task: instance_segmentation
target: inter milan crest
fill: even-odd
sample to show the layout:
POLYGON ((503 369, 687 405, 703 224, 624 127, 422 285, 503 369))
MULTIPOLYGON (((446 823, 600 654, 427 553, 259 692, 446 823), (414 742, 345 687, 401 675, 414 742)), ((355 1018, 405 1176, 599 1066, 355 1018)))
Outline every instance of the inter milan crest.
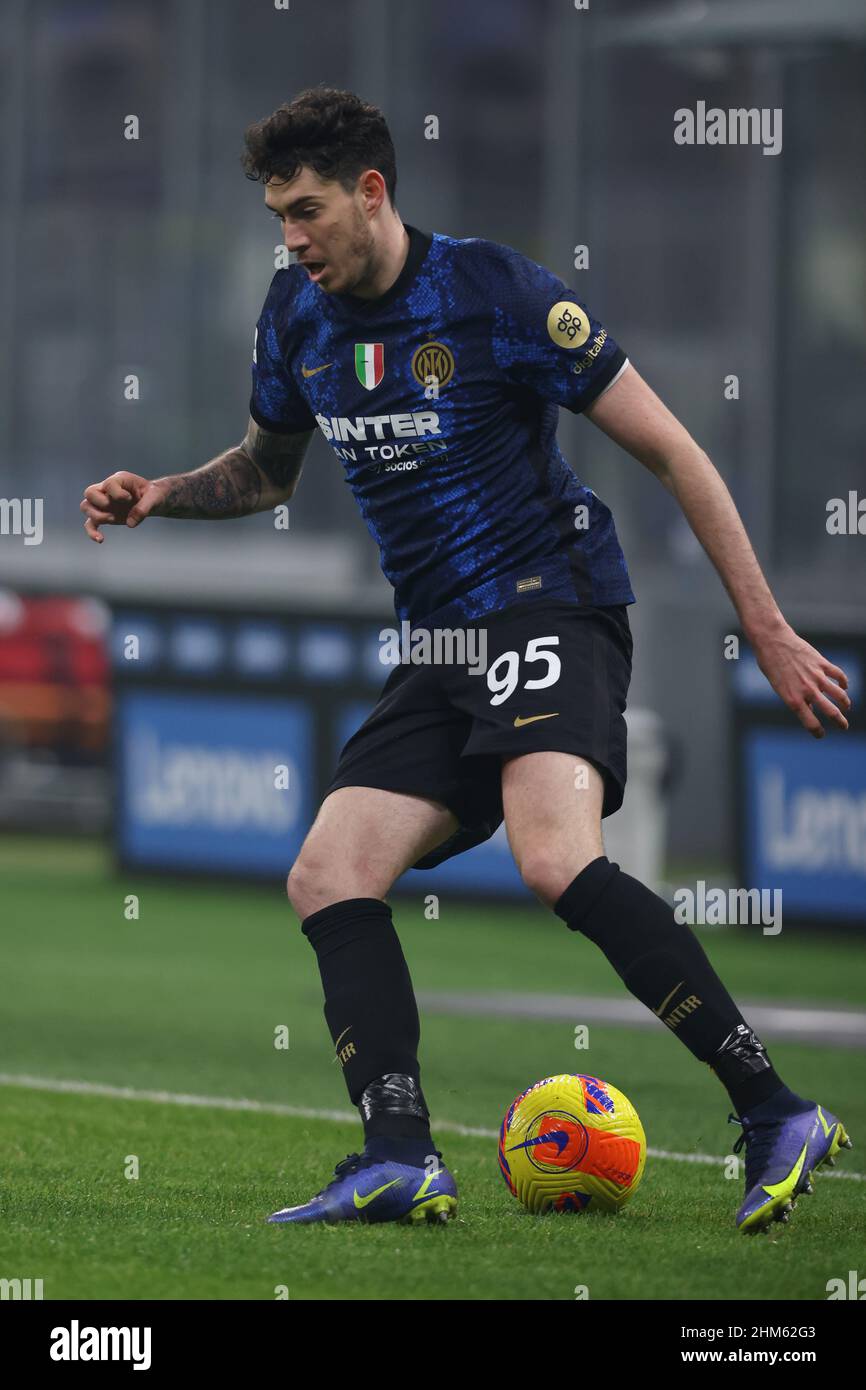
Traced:
POLYGON ((355 369, 359 382, 368 390, 372 390, 382 382, 384 371, 383 343, 355 343, 355 369))
POLYGON ((413 354, 411 366, 414 377, 422 385, 427 386, 431 379, 435 379, 438 387, 444 387, 454 374, 455 361, 451 350, 443 343, 434 340, 421 345, 413 354))

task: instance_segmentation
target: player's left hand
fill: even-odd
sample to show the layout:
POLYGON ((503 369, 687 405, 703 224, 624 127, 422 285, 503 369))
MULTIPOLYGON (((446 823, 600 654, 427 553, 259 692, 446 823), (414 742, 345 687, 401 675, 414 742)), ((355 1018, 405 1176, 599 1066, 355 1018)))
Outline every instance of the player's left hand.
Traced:
POLYGON ((851 701, 847 693, 848 679, 844 671, 830 662, 787 624, 782 628, 752 643, 757 664, 781 699, 797 716, 805 728, 816 738, 824 738, 826 730, 816 716, 816 711, 829 718, 842 730, 848 730, 848 722, 841 710, 851 710, 851 701))

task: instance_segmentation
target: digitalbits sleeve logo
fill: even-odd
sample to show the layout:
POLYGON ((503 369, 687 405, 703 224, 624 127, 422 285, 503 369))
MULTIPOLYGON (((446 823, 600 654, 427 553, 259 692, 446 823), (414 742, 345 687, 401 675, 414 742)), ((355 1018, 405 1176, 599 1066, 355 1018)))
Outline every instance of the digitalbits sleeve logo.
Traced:
POLYGON ((571 350, 582 346, 590 335, 590 325, 588 317, 576 302, 568 301, 558 301, 549 311, 547 319, 547 331, 552 341, 558 346, 571 350))

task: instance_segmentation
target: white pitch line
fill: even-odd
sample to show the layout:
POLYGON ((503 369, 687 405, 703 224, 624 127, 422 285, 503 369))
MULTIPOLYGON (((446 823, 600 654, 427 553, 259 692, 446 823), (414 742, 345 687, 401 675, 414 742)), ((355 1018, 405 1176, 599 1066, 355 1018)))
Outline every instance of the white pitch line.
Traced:
MULTIPOLYGON (((472 1017, 489 1016, 542 1019, 565 1022, 598 1022, 634 1028, 659 1029, 659 1020, 637 1000, 599 996, 580 996, 497 991, 478 993, 459 991, 421 991, 417 995, 419 1005, 428 1012, 472 1017)), ((770 1046, 775 1038, 866 1049, 866 1012, 846 1009, 775 1005, 741 1001, 741 1010, 763 1037, 769 1035, 770 1046)))
MULTIPOLYGON (((181 1106, 218 1109, 239 1112, 244 1111, 293 1118, 303 1118, 345 1123, 358 1122, 357 1112, 320 1109, 240 1098, 219 1097, 130 1088, 77 1080, 66 1080, 18 1074, 0 1073, 0 1085, 57 1093, 67 1093, 181 1106)), ((680 1153, 647 1147, 647 1155, 656 1159, 719 1166, 726 1157, 700 1153, 680 1153)), ((437 1131, 453 1133, 463 1137, 498 1139, 499 1130, 467 1126, 449 1120, 437 1120, 434 1126, 437 1131)), ((833 1171, 823 1168, 821 1176, 866 1182, 866 1174, 845 1170, 833 1171)))

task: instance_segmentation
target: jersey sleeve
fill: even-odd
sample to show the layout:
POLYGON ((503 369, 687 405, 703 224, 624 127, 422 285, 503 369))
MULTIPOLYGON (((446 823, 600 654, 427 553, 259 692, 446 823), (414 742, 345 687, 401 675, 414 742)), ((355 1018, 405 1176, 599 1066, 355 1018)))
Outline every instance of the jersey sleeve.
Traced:
POLYGON ((515 252, 499 266, 494 283, 493 353, 496 364, 510 383, 530 389, 543 398, 579 414, 592 404, 627 366, 626 353, 571 289, 552 272, 515 252))
POLYGON ((316 429, 316 420, 307 403, 301 394, 286 361, 290 338, 291 297, 287 292, 286 282, 280 278, 287 272, 277 271, 255 329, 252 364, 252 391, 249 408, 252 419, 265 430, 277 433, 303 432, 316 429))

